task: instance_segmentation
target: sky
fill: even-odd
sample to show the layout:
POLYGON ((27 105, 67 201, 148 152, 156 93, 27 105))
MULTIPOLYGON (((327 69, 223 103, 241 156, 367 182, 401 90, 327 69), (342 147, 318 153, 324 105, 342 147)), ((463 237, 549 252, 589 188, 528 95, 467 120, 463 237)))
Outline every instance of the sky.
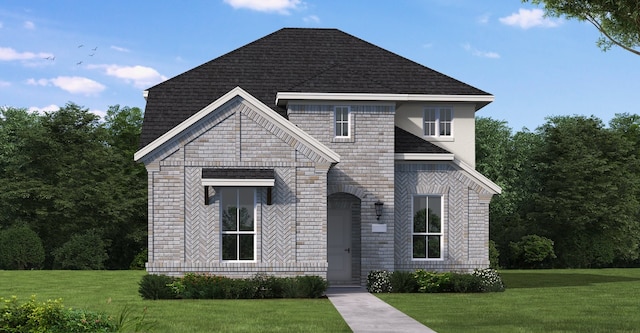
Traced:
POLYGON ((618 48, 604 52, 595 45, 600 33, 587 22, 544 17, 541 7, 515 0, 484 1, 472 0, 199 0, 182 1, 120 0, 97 1, 75 0, 3 0, 0 4, 0 107, 26 108, 36 112, 52 112, 71 102, 102 116, 111 105, 145 108, 144 90, 284 27, 317 28, 336 28, 495 95, 495 101, 478 111, 476 115, 503 121, 516 132, 525 128, 533 130, 544 124, 549 116, 574 115, 595 116, 607 123, 618 113, 640 114, 640 57, 618 48))

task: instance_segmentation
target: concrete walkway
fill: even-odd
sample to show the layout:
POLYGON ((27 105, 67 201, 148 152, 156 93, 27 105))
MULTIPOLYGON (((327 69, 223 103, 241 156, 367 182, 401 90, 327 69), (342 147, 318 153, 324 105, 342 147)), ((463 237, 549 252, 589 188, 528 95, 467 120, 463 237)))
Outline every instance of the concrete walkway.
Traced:
POLYGON ((327 290, 326 295, 354 333, 360 333, 389 332, 418 333, 436 333, 434 331, 419 322, 396 309, 366 291, 366 289, 361 287, 331 287, 327 290))

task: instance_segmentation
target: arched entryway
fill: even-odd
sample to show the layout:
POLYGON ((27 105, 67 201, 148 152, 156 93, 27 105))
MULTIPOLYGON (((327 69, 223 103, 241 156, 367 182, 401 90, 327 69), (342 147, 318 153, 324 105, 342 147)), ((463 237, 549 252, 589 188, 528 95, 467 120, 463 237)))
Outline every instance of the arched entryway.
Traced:
POLYGON ((333 194, 328 197, 327 212, 328 223, 327 228, 327 251, 328 265, 327 278, 331 284, 360 284, 361 252, 360 234, 361 222, 361 202, 359 198, 353 195, 341 192, 333 194))

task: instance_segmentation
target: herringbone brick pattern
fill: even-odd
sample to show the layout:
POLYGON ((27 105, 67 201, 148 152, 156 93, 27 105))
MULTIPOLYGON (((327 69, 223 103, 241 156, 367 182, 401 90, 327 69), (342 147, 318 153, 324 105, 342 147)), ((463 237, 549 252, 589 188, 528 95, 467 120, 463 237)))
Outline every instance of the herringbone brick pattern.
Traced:
POLYGON ((295 218, 294 214, 295 194, 295 169, 289 168, 278 168, 276 171, 276 185, 272 192, 272 205, 263 205, 262 244, 263 250, 262 257, 264 262, 276 262, 280 263, 294 261, 295 247, 295 218))

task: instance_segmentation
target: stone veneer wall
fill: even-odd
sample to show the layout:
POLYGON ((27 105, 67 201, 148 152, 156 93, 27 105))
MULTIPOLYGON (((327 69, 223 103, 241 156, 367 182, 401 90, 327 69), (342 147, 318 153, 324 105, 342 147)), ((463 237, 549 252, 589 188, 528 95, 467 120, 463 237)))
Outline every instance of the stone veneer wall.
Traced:
POLYGON ((365 283, 368 271, 382 269, 392 270, 394 266, 394 121, 395 108, 393 105, 381 104, 372 105, 348 102, 341 104, 304 104, 289 105, 288 112, 289 120, 340 155, 342 160, 328 171, 328 195, 344 192, 355 196, 361 200, 360 222, 360 239, 355 241, 361 244, 360 253, 361 259, 359 273, 361 281, 365 283), (349 106, 351 114, 351 136, 347 138, 334 138, 334 106, 349 106), (387 233, 372 233, 372 226, 375 222, 387 224, 387 233), (378 199, 384 203, 383 214, 378 221, 376 218, 374 204, 378 199))
POLYGON ((326 200, 328 163, 317 154, 263 117, 253 106, 240 98, 236 98, 211 113, 180 135, 166 143, 143 161, 147 167, 149 183, 149 256, 147 272, 157 274, 180 275, 186 272, 198 272, 246 278, 260 272, 282 276, 315 275, 326 277, 326 200), (275 185, 272 192, 273 205, 266 205, 266 189, 258 187, 256 215, 256 262, 221 262, 220 257, 219 195, 214 189, 210 191, 210 205, 204 204, 204 188, 201 184, 201 169, 210 167, 231 168, 274 168, 276 176, 275 185))
POLYGON ((476 268, 485 268, 489 266, 488 254, 489 226, 488 218, 490 194, 472 180, 462 171, 458 169, 451 163, 420 163, 398 162, 395 169, 396 181, 395 198, 396 202, 395 223, 396 230, 395 237, 395 270, 408 270, 423 269, 437 271, 460 271, 469 272, 476 268), (412 260, 412 252, 411 248, 412 238, 412 201, 414 195, 442 195, 444 203, 443 220, 443 260, 412 260))

